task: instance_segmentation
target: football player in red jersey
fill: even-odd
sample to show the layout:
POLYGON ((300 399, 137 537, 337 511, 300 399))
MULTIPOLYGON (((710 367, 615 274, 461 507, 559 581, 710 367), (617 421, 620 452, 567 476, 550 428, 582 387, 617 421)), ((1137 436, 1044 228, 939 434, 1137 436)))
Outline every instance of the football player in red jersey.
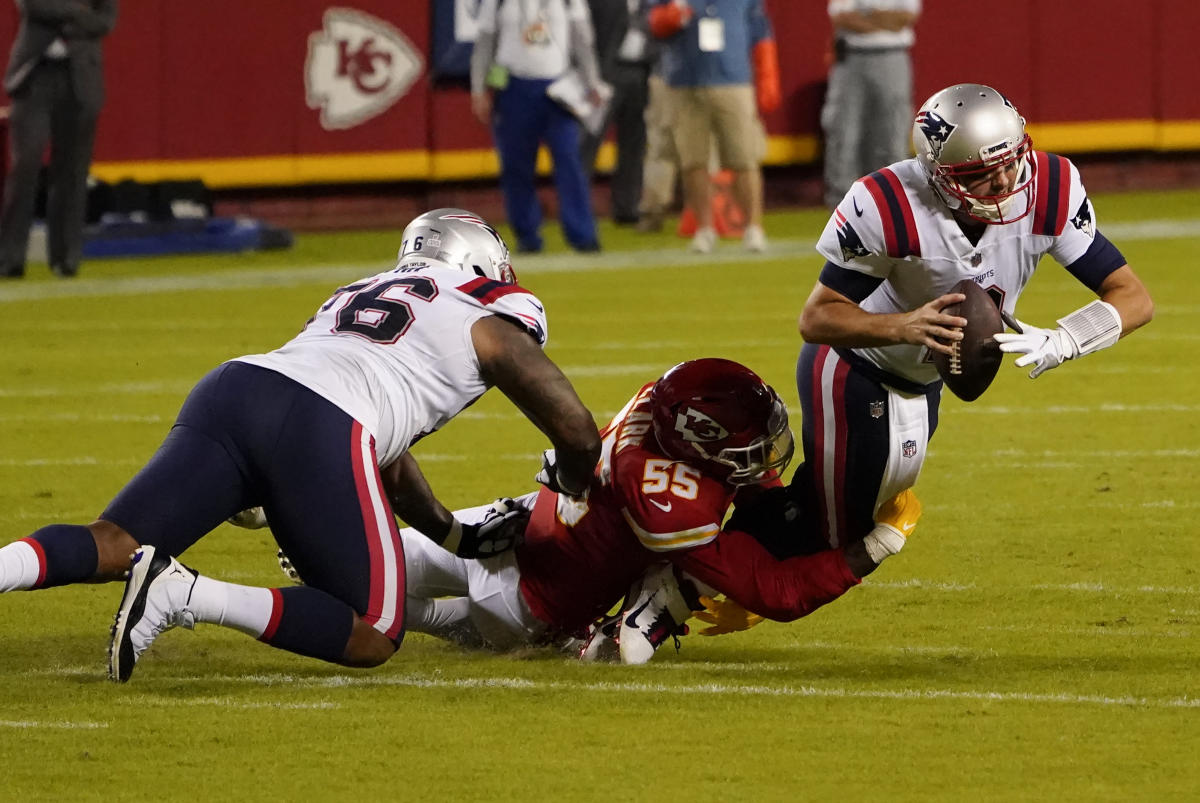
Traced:
POLYGON ((643 590, 621 621, 620 653, 627 662, 643 663, 699 604, 678 593, 676 578, 684 572, 697 592, 713 597, 719 592, 748 609, 780 621, 793 620, 840 596, 903 544, 908 533, 904 524, 882 522, 866 539, 811 555, 776 560, 749 534, 721 529, 729 506, 777 483, 794 450, 786 409, 776 392, 745 366, 718 358, 684 362, 641 389, 602 431, 602 455, 586 494, 573 498, 559 492, 552 452, 539 476, 545 486, 536 493, 454 513, 463 522, 511 527, 514 509, 530 511, 522 542, 513 550, 482 559, 458 558, 412 529, 402 531, 407 573, 407 628, 469 645, 505 649, 587 635, 589 625, 609 612, 635 583, 643 590))

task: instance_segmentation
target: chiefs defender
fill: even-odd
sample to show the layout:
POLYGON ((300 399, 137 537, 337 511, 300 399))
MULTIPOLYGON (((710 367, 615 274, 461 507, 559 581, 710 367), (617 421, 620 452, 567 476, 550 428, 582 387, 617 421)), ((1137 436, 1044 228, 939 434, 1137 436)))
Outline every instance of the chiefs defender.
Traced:
MULTIPOLYGON (((776 392, 745 366, 722 359, 701 359, 680 364, 640 390, 603 431, 602 455, 590 485, 582 500, 557 493, 552 452, 540 477, 547 487, 517 499, 455 513, 462 521, 486 524, 520 506, 531 511, 522 543, 510 552, 480 560, 459 559, 411 529, 402 531, 408 580, 407 627, 464 643, 504 649, 585 633, 590 623, 607 613, 644 574, 639 603, 626 614, 620 647, 626 662, 646 661, 696 604, 675 610, 682 599, 675 588, 675 569, 687 573, 708 596, 721 592, 746 608, 778 620, 793 620, 840 596, 903 544, 909 526, 884 522, 863 541, 806 556, 777 560, 747 534, 721 529, 730 504, 778 481, 794 450, 786 409, 776 392)), ((915 501, 896 513, 915 516, 915 501)))

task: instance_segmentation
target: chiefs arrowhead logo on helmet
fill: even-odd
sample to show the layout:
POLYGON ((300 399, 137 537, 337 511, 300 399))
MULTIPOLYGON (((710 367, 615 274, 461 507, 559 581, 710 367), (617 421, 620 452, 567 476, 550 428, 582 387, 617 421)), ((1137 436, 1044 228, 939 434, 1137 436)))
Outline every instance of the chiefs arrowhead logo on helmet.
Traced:
POLYGON ((704 413, 690 407, 677 413, 675 424, 675 429, 686 442, 713 442, 729 436, 728 431, 712 418, 704 413))

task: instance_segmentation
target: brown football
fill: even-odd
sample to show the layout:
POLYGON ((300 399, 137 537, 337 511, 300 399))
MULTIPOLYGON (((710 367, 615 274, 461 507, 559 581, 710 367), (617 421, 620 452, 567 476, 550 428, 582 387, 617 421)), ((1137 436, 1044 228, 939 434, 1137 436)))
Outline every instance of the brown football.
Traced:
POLYGON ((944 313, 966 318, 968 323, 964 330, 964 338, 951 344, 955 353, 948 355, 938 352, 932 352, 933 361, 946 386, 958 397, 969 402, 978 398, 989 386, 998 372, 1003 355, 992 336, 1003 331, 1003 324, 999 310, 989 294, 971 279, 963 279, 948 292, 965 294, 965 301, 944 307, 944 313))

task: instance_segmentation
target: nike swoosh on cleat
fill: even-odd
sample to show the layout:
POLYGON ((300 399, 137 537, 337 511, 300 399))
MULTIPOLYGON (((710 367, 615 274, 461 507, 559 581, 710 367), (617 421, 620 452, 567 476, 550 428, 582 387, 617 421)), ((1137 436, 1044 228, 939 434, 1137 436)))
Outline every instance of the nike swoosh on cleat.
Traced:
POLYGON ((670 512, 672 508, 672 503, 668 502, 665 504, 661 503, 654 499, 649 499, 650 502, 664 512, 670 512))

